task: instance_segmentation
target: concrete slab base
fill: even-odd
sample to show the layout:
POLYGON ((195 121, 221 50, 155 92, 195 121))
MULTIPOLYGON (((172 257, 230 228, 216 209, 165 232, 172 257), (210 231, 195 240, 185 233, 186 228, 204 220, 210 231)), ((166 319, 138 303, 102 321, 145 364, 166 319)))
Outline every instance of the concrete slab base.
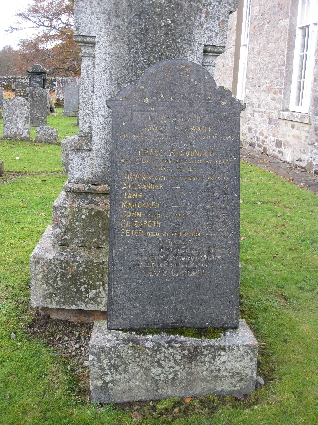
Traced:
POLYGON ((89 357, 90 369, 91 401, 98 403, 115 403, 144 400, 156 400, 174 397, 190 397, 212 393, 221 395, 234 394, 246 394, 254 391, 256 380, 258 343, 244 320, 240 320, 239 328, 234 330, 226 330, 220 338, 211 340, 190 338, 179 336, 169 336, 165 334, 151 335, 139 335, 133 332, 125 332, 108 330, 106 321, 95 322, 90 343, 90 353, 89 357))

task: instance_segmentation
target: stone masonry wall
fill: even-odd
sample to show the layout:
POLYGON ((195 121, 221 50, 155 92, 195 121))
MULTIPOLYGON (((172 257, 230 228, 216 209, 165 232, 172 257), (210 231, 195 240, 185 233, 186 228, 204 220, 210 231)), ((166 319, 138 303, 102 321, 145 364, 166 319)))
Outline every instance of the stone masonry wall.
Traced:
MULTIPOLYGON (((294 37, 296 25, 297 0, 280 0, 273 2, 262 0, 253 0, 251 12, 250 40, 249 44, 245 102, 246 108, 241 115, 241 139, 243 145, 249 145, 260 151, 294 164, 301 166, 313 172, 318 174, 318 155, 317 132, 313 128, 317 120, 317 112, 318 96, 313 94, 318 92, 318 72, 317 57, 313 86, 312 104, 309 114, 302 114, 288 111, 289 96, 292 68, 292 58, 294 46, 294 37)), ((222 55, 217 61, 215 75, 217 83, 231 88, 233 71, 233 63, 227 60, 227 56, 222 55)), ((229 26, 228 44, 225 55, 233 55, 234 35, 236 31, 235 23, 229 26)))
MULTIPOLYGON (((48 77, 46 80, 46 88, 56 93, 57 97, 60 99, 64 99, 64 87, 67 83, 77 81, 77 78, 69 77, 48 77)), ((16 82, 21 82, 28 84, 29 82, 28 76, 0 76, 0 87, 4 88, 8 87, 12 88, 16 82)))

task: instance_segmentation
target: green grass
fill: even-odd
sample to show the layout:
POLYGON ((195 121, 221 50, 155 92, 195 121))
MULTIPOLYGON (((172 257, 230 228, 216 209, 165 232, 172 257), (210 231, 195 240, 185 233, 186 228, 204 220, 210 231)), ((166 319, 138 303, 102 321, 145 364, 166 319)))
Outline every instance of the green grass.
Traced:
MULTIPOLYGON (((60 145, 56 145, 22 141, 0 140, 0 160, 4 161, 5 172, 24 173, 39 173, 62 172, 61 155, 60 145)), ((48 125, 58 129, 59 133, 59 142, 66 137, 76 134, 78 130, 77 126, 72 125, 77 119, 73 117, 62 117, 62 109, 57 109, 56 117, 52 115, 48 116, 48 125)), ((35 128, 31 128, 31 139, 35 140, 35 128)), ((1 118, 0 123, 0 134, 2 135, 3 120, 1 118)))
POLYGON ((59 145, 41 144, 31 142, 2 140, 0 143, 0 160, 4 161, 5 172, 17 172, 24 173, 29 172, 36 173, 62 172, 61 155, 61 149, 59 145))
POLYGON ((134 403, 141 409, 126 411, 114 405, 99 406, 77 398, 75 373, 68 370, 65 362, 59 354, 27 333, 26 329, 35 312, 29 306, 29 257, 51 219, 52 205, 67 178, 65 174, 48 174, 61 170, 59 146, 43 145, 37 149, 33 143, 0 141, 0 157, 5 159, 6 170, 47 174, 22 175, 0 186, 0 242, 0 425, 54 425, 145 424, 256 425, 297 424, 316 425, 318 414, 317 391, 317 361, 318 231, 318 197, 275 175, 249 164, 242 163, 241 210, 241 315, 252 328, 260 344, 259 373, 265 380, 265 386, 251 394, 244 400, 227 397, 206 396, 191 400, 171 399, 153 403, 134 403), (15 155, 28 160, 14 160, 15 155))

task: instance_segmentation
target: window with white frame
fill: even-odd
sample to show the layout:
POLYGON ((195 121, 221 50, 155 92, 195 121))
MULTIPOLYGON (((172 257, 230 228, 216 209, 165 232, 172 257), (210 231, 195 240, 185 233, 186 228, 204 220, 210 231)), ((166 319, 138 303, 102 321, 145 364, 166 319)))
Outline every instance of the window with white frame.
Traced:
POLYGON ((289 109, 292 111, 307 113, 309 109, 311 86, 313 74, 314 66, 315 49, 317 33, 318 9, 318 0, 299 0, 297 20, 297 26, 295 42, 293 69, 290 104, 289 109))
POLYGON ((248 51, 249 39, 250 28, 251 10, 251 6, 252 0, 244 0, 243 11, 243 17, 241 37, 239 59, 238 78, 236 94, 237 98, 243 101, 245 97, 246 76, 247 70, 248 51))

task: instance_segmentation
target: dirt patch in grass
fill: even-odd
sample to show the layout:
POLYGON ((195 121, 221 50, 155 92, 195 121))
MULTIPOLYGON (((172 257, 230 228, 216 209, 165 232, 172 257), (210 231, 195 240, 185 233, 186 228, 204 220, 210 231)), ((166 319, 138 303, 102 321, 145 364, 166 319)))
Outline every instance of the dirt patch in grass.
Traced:
POLYGON ((93 323, 75 322, 71 322, 66 320, 52 319, 47 315, 40 315, 37 311, 34 317, 28 328, 28 332, 31 336, 35 337, 41 341, 47 346, 53 349, 54 353, 63 357, 66 367, 74 376, 76 396, 84 400, 89 399, 89 367, 88 358, 89 344, 93 323))

